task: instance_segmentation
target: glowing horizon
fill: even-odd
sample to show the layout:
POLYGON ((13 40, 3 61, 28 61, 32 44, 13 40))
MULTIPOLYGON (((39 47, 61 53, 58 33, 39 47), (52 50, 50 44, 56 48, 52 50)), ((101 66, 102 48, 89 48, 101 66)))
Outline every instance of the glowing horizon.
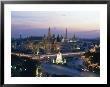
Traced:
POLYGON ((100 17, 99 12, 93 11, 50 11, 52 12, 46 11, 12 11, 11 16, 12 35, 12 37, 16 35, 17 35, 18 37, 17 32, 21 33, 21 34, 26 36, 31 35, 42 35, 47 33, 48 29, 48 27, 50 27, 52 31, 52 33, 59 34, 64 34, 65 32, 65 30, 67 27, 69 36, 70 37, 75 33, 80 37, 87 37, 87 36, 91 38, 94 37, 99 37, 100 35, 100 17), (91 34, 87 34, 87 32, 89 33, 91 34), (41 32, 42 30, 42 34, 41 32), (29 33, 30 31, 30 35, 29 33))

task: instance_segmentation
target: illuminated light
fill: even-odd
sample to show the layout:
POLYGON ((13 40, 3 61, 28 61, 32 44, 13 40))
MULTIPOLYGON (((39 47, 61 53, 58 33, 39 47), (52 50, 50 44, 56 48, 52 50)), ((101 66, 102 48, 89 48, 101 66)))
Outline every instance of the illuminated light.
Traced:
POLYGON ((96 48, 94 48, 96 47, 92 48, 91 47, 90 52, 96 52, 96 48))
POLYGON ((42 77, 42 73, 40 73, 40 77, 42 77))
POLYGON ((58 50, 61 48, 57 47, 58 50))
POLYGON ((15 67, 14 67, 15 69, 17 68, 15 67))
POLYGON ((20 68, 20 71, 22 71, 22 68, 20 68))
POLYGON ((84 59, 85 57, 86 56, 81 56, 81 59, 84 59))
POLYGON ((55 60, 53 58, 53 63, 55 63, 55 60))
POLYGON ((64 63, 66 63, 66 59, 64 59, 64 63))
POLYGON ((57 65, 59 63, 63 64, 62 55, 63 54, 59 52, 57 55, 56 61, 57 65))
POLYGON ((26 69, 25 70, 26 72, 26 69))
POLYGON ((71 39, 69 42, 73 42, 71 39))
POLYGON ((76 49, 80 49, 78 46, 76 49))

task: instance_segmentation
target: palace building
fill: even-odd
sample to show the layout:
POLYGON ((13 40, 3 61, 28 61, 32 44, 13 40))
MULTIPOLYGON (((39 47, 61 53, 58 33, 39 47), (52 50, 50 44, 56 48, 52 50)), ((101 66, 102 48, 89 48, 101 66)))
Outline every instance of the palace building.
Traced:
POLYGON ((50 27, 49 27, 47 36, 45 35, 44 34, 43 41, 43 46, 47 54, 50 54, 56 52, 60 49, 60 44, 62 43, 58 42, 58 38, 56 38, 54 34, 51 33, 50 27))

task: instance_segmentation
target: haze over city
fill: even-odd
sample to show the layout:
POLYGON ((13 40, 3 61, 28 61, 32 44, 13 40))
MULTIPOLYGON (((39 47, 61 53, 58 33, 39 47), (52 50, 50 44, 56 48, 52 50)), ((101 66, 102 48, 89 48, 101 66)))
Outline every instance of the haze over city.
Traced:
POLYGON ((43 12, 37 11, 36 12, 30 11, 25 11, 21 12, 21 11, 16 12, 14 11, 11 16, 12 21, 11 22, 12 28, 11 51, 11 76, 14 77, 100 77, 100 25, 100 16, 98 12, 92 11, 82 11, 84 12, 78 11, 41 11, 43 12))
POLYGON ((11 21, 12 37, 17 38, 18 38, 21 33, 22 37, 33 36, 42 36, 48 32, 48 28, 50 27, 52 33, 56 35, 64 35, 65 33, 66 27, 68 32, 68 37, 73 37, 74 33, 76 36, 76 37, 83 38, 99 38, 100 36, 100 16, 98 12, 94 11, 87 11, 83 12, 79 11, 59 11, 61 12, 57 11, 12 11, 11 16, 11 21))

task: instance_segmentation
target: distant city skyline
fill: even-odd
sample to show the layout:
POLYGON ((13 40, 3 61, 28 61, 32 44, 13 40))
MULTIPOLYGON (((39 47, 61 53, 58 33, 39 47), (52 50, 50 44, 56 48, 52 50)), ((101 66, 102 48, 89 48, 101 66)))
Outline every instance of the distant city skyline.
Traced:
POLYGON ((42 36, 48 32, 48 28, 50 27, 52 35, 53 34, 58 35, 65 35, 66 27, 67 29, 69 38, 74 36, 74 34, 79 38, 99 38, 100 36, 100 16, 98 12, 94 11, 82 11, 84 12, 78 11, 60 11, 62 12, 54 11, 12 11, 11 14, 11 32, 12 37, 17 38, 18 38, 21 33, 22 37, 33 36, 42 36))

